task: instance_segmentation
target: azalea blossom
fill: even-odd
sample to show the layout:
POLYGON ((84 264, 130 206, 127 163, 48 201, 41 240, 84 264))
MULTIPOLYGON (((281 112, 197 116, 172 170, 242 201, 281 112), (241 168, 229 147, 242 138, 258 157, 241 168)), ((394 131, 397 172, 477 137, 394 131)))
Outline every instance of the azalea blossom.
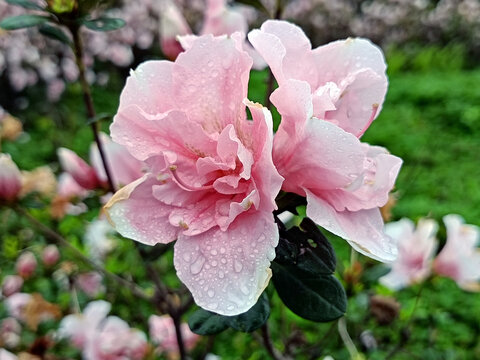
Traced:
POLYGON ((105 207, 112 223, 122 235, 146 244, 168 243, 176 239, 174 261, 178 276, 191 291, 197 304, 209 310, 226 315, 235 315, 246 311, 255 304, 271 277, 270 262, 274 257, 279 234, 272 213, 282 180, 272 162, 272 120, 270 112, 261 106, 246 100, 249 74, 253 60, 242 49, 242 35, 235 32, 231 37, 202 36, 191 42, 191 46, 172 63, 168 61, 152 61, 141 64, 130 76, 122 93, 118 112, 111 127, 112 139, 125 146, 132 155, 145 162, 148 168, 145 175, 117 192, 105 207), (246 120, 246 105, 252 113, 253 121, 246 120))
POLYGON ((480 240, 480 230, 477 226, 466 224, 463 218, 458 215, 452 214, 444 217, 443 220, 447 230, 447 241, 445 245, 434 261, 433 265, 434 271, 438 274, 452 278, 463 289, 471 291, 480 291, 480 250, 478 247, 480 240))
POLYGON ((52 266, 57 263, 60 258, 60 253, 56 245, 52 244, 51 244, 47 246, 46 246, 42 252, 42 256, 41 254, 43 264, 48 267, 52 266))
POLYGON ((385 232, 397 242, 398 246, 398 256, 395 262, 392 263, 390 272, 386 275, 380 278, 380 283, 394 290, 400 289, 412 284, 421 282, 427 278, 431 272, 431 265, 437 246, 437 241, 435 237, 438 227, 437 223, 433 220, 429 219, 419 219, 416 229, 413 222, 409 219, 404 218, 399 221, 389 223, 385 225, 385 232))
POLYGON ((74 314, 66 316, 62 319, 58 333, 60 337, 69 338, 73 345, 81 350, 85 360, 115 360, 130 359, 132 360, 141 359, 145 356, 147 349, 147 344, 145 334, 138 330, 130 328, 126 322, 119 318, 114 316, 107 316, 110 310, 111 306, 108 302, 100 300, 88 304, 82 314, 74 314))
MULTIPOLYGON (((169 59, 175 60, 178 55, 189 47, 190 41, 196 38, 195 36, 187 23, 180 10, 172 0, 163 0, 162 4, 163 10, 161 14, 160 34, 162 51, 169 59)), ((245 35, 248 30, 248 25, 247 20, 243 13, 236 6, 228 6, 226 0, 206 0, 203 23, 199 35, 206 35, 210 34, 215 36, 226 35, 230 35, 236 32, 240 32, 245 35)), ((253 68, 259 70, 264 69, 267 65, 262 58, 245 39, 242 43, 242 47, 251 57, 253 61, 253 68)))
POLYGON ((15 265, 17 273, 23 278, 25 279, 31 277, 35 271, 37 266, 37 261, 34 254, 33 253, 29 251, 24 251, 18 258, 15 265))
POLYGON ((2 296, 6 297, 10 296, 15 293, 19 292, 23 285, 24 281, 22 277, 18 275, 8 275, 4 277, 2 284, 2 296))
POLYGON ((396 256, 396 245, 383 231, 383 221, 379 210, 388 200, 388 195, 393 186, 402 162, 400 158, 390 155, 386 149, 362 143, 358 139, 374 119, 381 107, 386 90, 385 62, 381 51, 367 40, 353 39, 335 42, 313 50, 309 40, 300 28, 284 21, 266 21, 260 29, 251 31, 248 37, 257 51, 266 59, 280 87, 270 97, 282 117, 282 121, 274 139, 273 160, 279 172, 285 179, 282 187, 284 191, 296 193, 307 198, 307 215, 319 225, 348 241, 358 251, 379 261, 392 261, 396 256))
POLYGON ((0 201, 5 200, 10 201, 16 198, 19 193, 21 189, 21 174, 16 164, 11 159, 10 155, 6 154, 0 153, 0 201))
MULTIPOLYGON (((151 315, 149 318, 149 331, 151 340, 158 345, 157 352, 165 352, 174 355, 178 355, 179 353, 178 345, 175 328, 173 320, 170 316, 166 315, 161 316, 151 315)), ((200 337, 192 332, 187 323, 182 323, 180 326, 182 336, 186 350, 190 350, 194 348, 200 337)))

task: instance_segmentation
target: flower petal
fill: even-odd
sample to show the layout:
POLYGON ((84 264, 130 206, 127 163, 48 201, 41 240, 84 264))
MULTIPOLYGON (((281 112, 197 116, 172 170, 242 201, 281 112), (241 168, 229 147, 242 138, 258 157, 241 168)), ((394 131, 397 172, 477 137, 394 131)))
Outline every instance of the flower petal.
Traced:
POLYGON ((193 294, 196 303, 206 309, 224 315, 236 315, 244 312, 253 306, 267 285, 271 276, 270 263, 275 256, 275 247, 278 242, 278 229, 271 214, 255 214, 238 217, 225 232, 215 228, 201 235, 188 237, 181 235, 175 245, 174 262, 177 274, 193 294))
POLYGON ((104 207, 109 220, 116 229, 121 235, 135 240, 148 245, 154 245, 158 243, 169 243, 177 238, 178 229, 169 223, 168 217, 172 209, 171 206, 163 204, 154 197, 152 193, 152 187, 160 182, 151 175, 146 175, 141 178, 129 184, 115 193, 108 203, 104 207))
POLYGON ((188 114, 189 119, 200 124, 209 133, 220 133, 229 124, 233 124, 240 119, 245 119, 245 111, 242 101, 247 96, 249 72, 253 62, 246 52, 238 50, 237 39, 233 36, 229 38, 208 36, 201 36, 194 41, 188 51, 179 55, 173 69, 173 79, 174 87, 173 91, 176 101, 176 107, 188 114))
POLYGON ((353 212, 349 211, 337 211, 327 202, 314 194, 308 190, 305 190, 307 197, 307 216, 309 217, 319 225, 331 232, 347 240, 354 249, 367 256, 380 261, 386 262, 395 260, 397 253, 396 243, 383 230, 383 221, 378 208, 353 212))

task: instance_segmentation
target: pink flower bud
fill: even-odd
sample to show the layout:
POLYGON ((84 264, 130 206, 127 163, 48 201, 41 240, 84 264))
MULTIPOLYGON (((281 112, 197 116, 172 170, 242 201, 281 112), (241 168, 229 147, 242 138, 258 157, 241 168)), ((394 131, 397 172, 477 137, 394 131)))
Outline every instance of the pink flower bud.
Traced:
POLYGON ((6 200, 10 201, 16 198, 21 188, 21 175, 19 170, 15 163, 11 159, 10 155, 6 154, 0 154, 0 200, 6 200))
MULTIPOLYGON (((0 343, 4 344, 7 348, 14 348, 18 346, 20 342, 21 326, 19 322, 15 318, 11 317, 6 317, 8 318, 3 319, 0 325, 0 343)), ((4 359, 0 355, 0 359, 2 360, 4 359)))
POLYGON ((23 278, 17 275, 6 275, 4 279, 2 285, 2 295, 6 297, 8 297, 15 293, 17 293, 21 288, 23 284, 23 278))
POLYGON ((81 186, 86 189, 92 189, 96 188, 100 184, 93 168, 90 166, 74 152, 68 149, 64 148, 58 148, 57 153, 61 166, 65 172, 69 173, 77 183, 81 186))
POLYGON ((56 245, 49 245, 43 250, 42 255, 42 261, 45 266, 50 267, 48 266, 53 266, 59 260, 60 256, 59 250, 58 249, 56 245))
POLYGON ((18 274, 25 279, 26 279, 32 276, 35 270, 37 265, 37 261, 33 253, 28 251, 25 251, 17 260, 16 265, 16 269, 18 274))
POLYGON ((84 273, 79 275, 76 279, 76 285, 86 294, 91 297, 95 297, 95 296, 104 291, 104 287, 102 284, 102 277, 99 273, 95 272, 84 273))

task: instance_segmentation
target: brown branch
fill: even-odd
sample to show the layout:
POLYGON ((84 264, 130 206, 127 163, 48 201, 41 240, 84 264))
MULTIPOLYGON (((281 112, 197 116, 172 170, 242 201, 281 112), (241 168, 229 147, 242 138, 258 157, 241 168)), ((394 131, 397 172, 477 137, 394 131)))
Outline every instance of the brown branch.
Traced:
POLYGON ((261 328, 262 340, 264 344, 266 349, 272 358, 272 359, 277 360, 286 360, 289 358, 284 357, 275 347, 274 349, 273 343, 270 336, 270 332, 268 326, 268 322, 266 322, 261 328))
POLYGON ((86 78, 85 63, 84 65, 83 58, 84 54, 82 41, 80 35, 80 27, 76 24, 68 26, 73 38, 73 49, 77 66, 79 71, 79 80, 82 88, 84 101, 87 113, 87 117, 90 122, 90 126, 96 143, 98 148, 107 179, 109 189, 112 193, 116 191, 108 162, 99 134, 98 122, 92 120, 95 118, 96 114, 89 84, 86 78))

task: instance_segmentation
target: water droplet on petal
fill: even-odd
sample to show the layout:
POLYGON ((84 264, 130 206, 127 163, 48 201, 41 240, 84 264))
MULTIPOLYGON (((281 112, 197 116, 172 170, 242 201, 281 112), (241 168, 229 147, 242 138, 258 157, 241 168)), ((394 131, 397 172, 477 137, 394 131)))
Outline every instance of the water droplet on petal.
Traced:
POLYGON ((191 264, 190 269, 190 270, 193 275, 199 274, 202 269, 206 259, 201 255, 195 260, 195 262, 191 264))
POLYGON ((236 259, 234 261, 234 269, 237 273, 241 271, 242 271, 243 267, 242 263, 236 259))
POLYGON ((213 290, 208 290, 208 292, 207 293, 209 297, 213 298, 215 294, 213 290))

